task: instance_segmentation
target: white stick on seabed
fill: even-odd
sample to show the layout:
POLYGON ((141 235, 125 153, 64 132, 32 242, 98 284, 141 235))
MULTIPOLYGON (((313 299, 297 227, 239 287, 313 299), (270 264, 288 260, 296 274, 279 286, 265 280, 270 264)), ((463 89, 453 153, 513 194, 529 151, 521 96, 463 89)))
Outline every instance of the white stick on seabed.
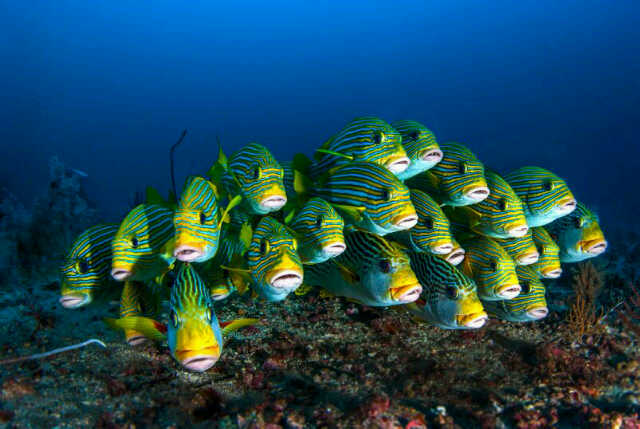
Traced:
POLYGON ((19 357, 2 360, 0 360, 0 365, 14 363, 28 360, 39 359, 44 358, 52 355, 57 354, 76 349, 81 348, 93 343, 97 344, 106 349, 106 344, 98 339, 89 339, 89 340, 76 344, 52 350, 42 353, 34 354, 26 356, 19 357))

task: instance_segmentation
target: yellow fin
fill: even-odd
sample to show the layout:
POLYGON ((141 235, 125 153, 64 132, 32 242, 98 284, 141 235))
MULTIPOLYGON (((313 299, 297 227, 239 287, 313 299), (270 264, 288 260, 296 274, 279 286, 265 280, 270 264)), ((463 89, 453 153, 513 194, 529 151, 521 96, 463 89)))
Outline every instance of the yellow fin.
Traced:
POLYGON ((360 207, 345 205, 336 204, 332 204, 334 208, 335 208, 345 213, 349 217, 353 219, 353 221, 357 223, 361 221, 363 217, 362 215, 366 209, 365 207, 360 207))
POLYGON ((245 247, 245 250, 249 248, 251 244, 253 233, 251 225, 247 222, 245 222, 241 227, 240 234, 239 232, 239 237, 241 241, 245 247))
POLYGON ((295 215, 295 210, 292 210, 285 216, 284 221, 285 224, 289 224, 291 222, 295 215))
POLYGON ((236 195, 230 200, 225 209, 221 217, 219 227, 221 227, 223 222, 224 223, 228 223, 230 222, 230 218, 229 214, 230 210, 237 206, 242 200, 242 196, 240 195, 236 195))
POLYGON ((145 200, 146 204, 153 204, 160 205, 164 206, 167 205, 167 202, 154 187, 150 186, 146 186, 146 198, 145 200))
POLYGON ((347 283, 352 284, 356 284, 359 280, 359 276, 350 269, 334 260, 334 262, 338 268, 340 273, 342 277, 347 283))
POLYGON ((317 153, 323 153, 332 155, 344 158, 349 160, 352 161, 354 160, 354 157, 350 155, 344 154, 339 152, 321 148, 316 150, 317 153))
POLYGON ((222 329, 222 334, 223 336, 227 335, 232 332, 245 327, 254 325, 259 323, 259 319, 251 318, 244 318, 242 319, 237 319, 230 322, 223 325, 225 325, 222 329))
POLYGON ((166 326, 150 318, 144 317, 130 316, 117 319, 111 318, 105 318, 103 319, 106 324, 113 329, 118 330, 134 330, 142 334, 146 337, 153 340, 160 341, 166 339, 166 326))
POLYGON ((335 295, 325 289, 321 289, 319 295, 322 298, 331 298, 335 297, 335 295))
POLYGON ((301 296, 305 295, 310 292, 313 288, 313 286, 306 284, 302 284, 301 286, 297 288, 294 292, 296 295, 301 296))

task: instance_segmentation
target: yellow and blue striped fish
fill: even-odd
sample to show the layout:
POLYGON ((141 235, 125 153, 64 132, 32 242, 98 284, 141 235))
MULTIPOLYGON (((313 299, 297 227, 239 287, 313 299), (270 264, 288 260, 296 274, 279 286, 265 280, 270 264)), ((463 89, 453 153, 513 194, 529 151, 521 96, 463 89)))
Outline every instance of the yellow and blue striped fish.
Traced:
POLYGON ((466 251, 465 258, 461 266, 464 273, 474 279, 478 288, 478 296, 483 300, 489 301, 511 299, 517 296, 521 290, 515 270, 515 263, 505 250, 492 238, 478 236, 463 240, 462 244, 466 251))
POLYGON ((156 205, 140 204, 129 212, 122 222, 112 242, 112 277, 118 281, 130 280, 149 281, 165 274, 175 259, 173 255, 174 237, 173 212, 169 209, 156 205))
POLYGON ((422 289, 411 268, 409 258, 398 244, 390 242, 379 236, 365 231, 348 228, 345 232, 346 250, 340 255, 323 263, 310 265, 305 268, 306 284, 322 288, 334 295, 348 298, 364 305, 375 306, 388 306, 408 303, 416 300, 419 296, 422 289))
POLYGON ((544 227, 532 228, 532 237, 540 256, 539 257, 538 261, 529 266, 540 276, 544 278, 560 278, 562 271, 559 255, 560 249, 558 245, 554 242, 549 234, 544 227))
POLYGON ((519 282, 522 288, 521 294, 511 300, 495 301, 482 302, 487 312, 492 316, 504 320, 515 322, 526 322, 539 320, 547 316, 548 310, 545 295, 545 287, 535 271, 531 266, 517 266, 516 271, 519 282))
POLYGON ((416 225, 411 229, 398 232, 391 234, 390 238, 399 242, 411 249, 415 251, 429 252, 436 254, 450 254, 454 247, 453 238, 450 229, 450 224, 448 219, 438 204, 429 196, 425 193, 415 189, 410 189, 410 195, 411 201, 416 211, 418 218, 416 225))
POLYGON ((289 226, 296 234, 299 244, 298 252, 303 264, 313 264, 323 262, 342 253, 346 247, 343 234, 344 226, 344 220, 328 202, 320 198, 311 198, 304 205, 300 211, 296 213, 289 226))
POLYGON ((536 263, 539 259, 539 253, 533 240, 531 229, 523 236, 519 237, 504 238, 506 239, 495 238, 495 241, 499 243, 511 257, 517 265, 528 265, 536 263))
POLYGON ((220 217, 216 194, 216 189, 213 183, 201 177, 196 176, 188 178, 173 217, 175 232, 175 242, 174 257, 184 262, 203 262, 212 258, 217 251, 220 233, 220 217))
POLYGON ((303 266, 297 251, 299 245, 293 234, 288 228, 269 216, 261 218, 254 230, 250 246, 247 252, 247 266, 250 271, 252 289, 261 297, 270 302, 280 301, 284 299, 301 285, 303 280, 303 266))
POLYGON ((488 197, 480 202, 469 206, 461 207, 445 207, 444 212, 453 222, 460 223, 466 228, 480 235, 495 238, 522 237, 527 233, 528 229, 522 203, 507 182, 495 172, 486 169, 485 176, 489 191, 488 197))
POLYGON ((449 263, 455 266, 459 265, 464 259, 465 255, 465 251, 455 238, 452 235, 452 242, 453 246, 452 250, 448 253, 439 254, 435 254, 435 255, 449 263))
POLYGON ((572 193, 564 181, 550 171, 539 167, 529 166, 516 169, 503 177, 513 189, 516 194, 522 201, 527 223, 529 227, 543 226, 558 218, 571 213, 576 207, 576 201, 572 193))
POLYGON ((598 216, 589 209, 583 203, 578 203, 575 211, 568 215, 560 218, 545 227, 551 237, 558 245, 560 249, 559 257, 561 262, 566 263, 570 263, 582 261, 602 254, 607 249, 608 244, 600 227, 598 216))
MULTIPOLYGON (((153 282, 146 283, 132 280, 125 281, 121 296, 120 303, 119 314, 120 318, 143 317, 148 317, 153 318, 159 315, 161 301, 166 298, 166 286, 157 284, 153 282)), ((124 329, 126 341, 132 346, 139 345, 147 341, 147 335, 143 332, 132 327, 124 329)))
POLYGON ((427 193, 443 205, 458 206, 464 206, 477 203, 488 197, 489 191, 484 175, 484 166, 468 148, 460 143, 451 142, 439 145, 444 154, 442 160, 431 169, 415 176, 407 181, 409 187, 419 189, 427 193))
POLYGON ((111 243, 118 229, 118 224, 105 224, 91 227, 80 234, 75 240, 60 269, 61 279, 61 297, 59 301, 64 308, 77 308, 87 304, 93 300, 95 292, 108 286, 111 280, 110 272, 111 268, 111 243))
POLYGON ((262 215, 279 210, 286 204, 287 200, 283 182, 283 169, 268 149, 258 143, 251 143, 236 151, 229 159, 222 177, 222 182, 227 194, 231 196, 240 195, 242 198, 241 209, 250 215, 262 215))
POLYGON ((410 251, 409 255, 411 262, 411 266, 423 288, 421 296, 417 301, 406 306, 410 313, 422 320, 444 329, 476 329, 482 327, 486 322, 488 318, 478 297, 474 280, 449 263, 435 255, 427 253, 410 251))
POLYGON ((422 124, 418 122, 410 120, 400 120, 391 123, 391 126, 401 134, 402 140, 402 145, 410 161, 409 167, 405 171, 398 174, 398 177, 402 180, 406 180, 431 168, 441 160, 443 155, 433 133, 422 124))
POLYGON ((343 216, 346 224, 351 224, 371 232, 381 235, 411 228, 416 224, 418 218, 410 198, 409 190, 399 179, 383 167, 369 162, 354 162, 332 169, 311 191, 311 194, 323 198, 340 211, 343 216))
POLYGON ((402 137, 393 127, 386 122, 376 117, 359 117, 347 124, 342 130, 326 141, 314 155, 315 161, 312 165, 310 171, 312 177, 316 177, 332 168, 354 161, 368 161, 384 167, 396 175, 405 171, 408 167, 410 162, 402 145, 402 137))

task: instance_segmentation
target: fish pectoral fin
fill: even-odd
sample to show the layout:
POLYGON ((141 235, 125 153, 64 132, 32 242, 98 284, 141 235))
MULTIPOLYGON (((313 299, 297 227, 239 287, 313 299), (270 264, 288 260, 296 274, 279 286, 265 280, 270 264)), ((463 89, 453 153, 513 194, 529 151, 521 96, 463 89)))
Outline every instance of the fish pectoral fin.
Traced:
POLYGON ((310 292, 313 288, 313 286, 306 284, 303 283, 302 285, 297 288, 294 292, 295 295, 301 296, 305 295, 310 292))
POLYGON ((335 208, 343 212, 355 222, 358 223, 362 221, 363 217, 363 214, 367 208, 363 207, 352 206, 348 205, 332 204, 334 208, 335 208))
POLYGON ((309 191, 312 186, 311 180, 305 175, 295 168, 293 171, 294 175, 294 183, 293 181, 294 190, 298 196, 306 195, 309 191))
POLYGON ((241 319, 234 319, 236 320, 221 323, 220 325, 222 329, 222 333, 223 337, 230 333, 235 331, 244 327, 251 326, 259 323, 260 321, 259 319, 251 318, 245 318, 241 319))
POLYGON ((327 149, 320 148, 315 151, 318 153, 323 153, 332 155, 344 158, 349 160, 352 161, 354 160, 354 157, 340 152, 334 151, 327 149))
POLYGON ((341 264, 334 260, 335 265, 338 267, 341 276, 345 281, 346 282, 350 284, 354 284, 358 282, 360 277, 349 268, 341 264))
POLYGON ((223 222, 224 223, 230 223, 231 219, 229 214, 230 210, 231 210, 239 204, 240 204, 242 200, 242 196, 240 195, 235 195, 229 202, 223 212, 221 218, 219 228, 221 228, 223 222))
POLYGON ((165 325, 150 318, 135 316, 130 316, 117 319, 111 318, 103 318, 104 322, 110 327, 115 330, 134 330, 141 333, 146 337, 153 340, 160 341, 166 339, 166 333, 167 329, 165 325))
POLYGON ((242 226, 240 232, 239 237, 245 248, 245 250, 249 248, 252 240, 253 232, 251 225, 247 222, 245 222, 242 226))
POLYGON ((293 209, 287 213, 284 219, 284 223, 288 225, 293 219, 294 218, 296 213, 295 209, 293 209))

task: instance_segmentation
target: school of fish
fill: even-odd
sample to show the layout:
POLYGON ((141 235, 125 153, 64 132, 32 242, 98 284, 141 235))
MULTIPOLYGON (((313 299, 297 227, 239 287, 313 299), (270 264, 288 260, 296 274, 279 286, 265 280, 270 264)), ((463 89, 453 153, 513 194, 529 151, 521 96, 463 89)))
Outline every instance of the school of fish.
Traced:
POLYGON ((375 117, 358 117, 323 143, 311 157, 297 153, 290 162, 279 163, 265 146, 252 142, 227 157, 222 150, 208 172, 188 177, 179 196, 162 197, 155 189, 147 188, 146 202, 133 208, 118 224, 102 224, 89 228, 77 237, 61 267, 61 305, 72 310, 96 301, 101 294, 121 291, 119 317, 104 319, 109 326, 122 331, 127 342, 133 346, 149 340, 166 341, 172 357, 187 370, 201 372, 211 368, 220 358, 226 336, 235 330, 259 322, 255 319, 238 319, 220 323, 213 306, 235 294, 251 294, 252 299, 276 302, 317 289, 322 296, 339 296, 366 306, 397 306, 419 320, 444 329, 479 329, 491 317, 514 322, 538 321, 548 315, 544 281, 562 276, 562 264, 578 262, 602 254, 608 247, 596 214, 576 199, 564 180, 544 168, 526 165, 503 175, 485 166, 466 145, 458 142, 438 143, 432 131, 417 121, 401 120, 390 123, 375 117))

